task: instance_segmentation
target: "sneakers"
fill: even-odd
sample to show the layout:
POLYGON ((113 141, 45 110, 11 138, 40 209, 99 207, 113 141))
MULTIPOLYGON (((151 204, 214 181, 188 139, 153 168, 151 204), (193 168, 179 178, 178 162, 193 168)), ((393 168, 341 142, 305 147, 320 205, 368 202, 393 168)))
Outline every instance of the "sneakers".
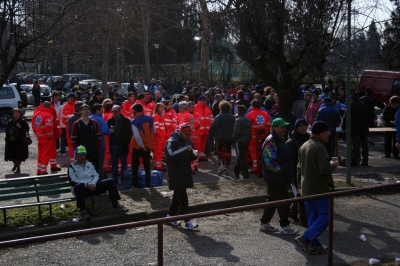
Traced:
POLYGON ((219 175, 225 172, 226 170, 225 166, 221 164, 218 170, 218 173, 219 175))
POLYGON ((295 238, 295 242, 300 246, 305 253, 310 254, 309 245, 309 241, 308 241, 304 239, 300 236, 299 236, 295 238))
MULTIPOLYGON (((173 221, 168 223, 173 226, 177 226, 181 225, 181 222, 179 221, 173 221)), ((166 218, 171 217, 168 213, 166 217, 168 217, 166 218)))
POLYGON ((260 231, 263 232, 274 232, 278 231, 278 228, 277 228, 273 226, 269 223, 261 223, 260 227, 260 231))
POLYGON ((289 225, 282 227, 279 229, 280 234, 291 235, 299 233, 299 230, 294 228, 289 225))
POLYGON ((313 255, 324 254, 328 253, 328 248, 322 245, 320 246, 310 246, 309 249, 309 253, 313 255))
POLYGON ((129 211, 127 208, 120 204, 118 204, 113 210, 112 212, 115 213, 120 214, 124 214, 129 211))
POLYGON ((81 213, 81 220, 84 221, 88 221, 92 218, 88 212, 87 210, 82 210, 81 213))
POLYGON ((192 230, 198 227, 198 223, 197 225, 193 220, 189 220, 189 221, 185 223, 184 228, 184 229, 188 230, 192 230))

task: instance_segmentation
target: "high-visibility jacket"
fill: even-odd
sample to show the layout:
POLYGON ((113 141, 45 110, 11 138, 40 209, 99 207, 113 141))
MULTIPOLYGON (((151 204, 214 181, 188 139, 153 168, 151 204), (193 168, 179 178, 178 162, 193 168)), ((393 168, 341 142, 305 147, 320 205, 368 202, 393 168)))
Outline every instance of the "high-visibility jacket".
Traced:
POLYGON ((192 113, 191 114, 193 118, 193 127, 192 125, 193 131, 193 135, 201 135, 201 118, 202 118, 200 114, 197 112, 195 111, 192 113))
POLYGON ((55 127, 54 122, 53 111, 51 108, 45 107, 41 105, 41 109, 40 106, 36 109, 32 117, 32 128, 34 133, 38 139, 39 140, 49 140, 54 139, 54 129, 55 127))
POLYGON ((74 106, 76 102, 76 100, 74 100, 74 101, 70 103, 66 103, 62 111, 61 118, 62 121, 67 128, 68 126, 68 121, 73 115, 75 113, 74 106))
POLYGON ((259 108, 252 108, 252 112, 251 110, 246 116, 251 121, 252 127, 252 131, 251 129, 252 136, 255 136, 258 129, 264 129, 266 133, 270 132, 271 123, 270 118, 268 113, 264 111, 259 108))
POLYGON ((167 134, 166 126, 165 121, 165 119, 157 113, 153 115, 154 122, 155 134, 155 138, 160 137, 160 136, 164 138, 167 134))
POLYGON ((169 136, 176 130, 177 126, 177 116, 175 110, 173 110, 172 108, 168 110, 165 110, 163 115, 165 123, 167 134, 169 136))
POLYGON ((177 115, 177 119, 178 127, 179 129, 179 125, 183 124, 188 123, 194 128, 194 121, 193 117, 189 112, 188 110, 187 110, 182 113, 178 113, 177 115))
POLYGON ((154 111, 155 106, 155 102, 152 100, 150 101, 145 103, 144 107, 143 105, 144 109, 144 113, 147 115, 148 115, 152 116, 154 111))
POLYGON ((198 135, 208 135, 210 130, 213 119, 212 110, 206 105, 201 104, 203 103, 196 103, 198 104, 194 105, 194 112, 196 112, 199 116, 198 118, 200 126, 198 130, 199 130, 198 135))
POLYGON ((132 104, 129 100, 125 100, 122 104, 122 108, 121 112, 123 116, 124 116, 130 120, 132 120, 134 117, 132 109, 132 107, 135 103, 132 104))

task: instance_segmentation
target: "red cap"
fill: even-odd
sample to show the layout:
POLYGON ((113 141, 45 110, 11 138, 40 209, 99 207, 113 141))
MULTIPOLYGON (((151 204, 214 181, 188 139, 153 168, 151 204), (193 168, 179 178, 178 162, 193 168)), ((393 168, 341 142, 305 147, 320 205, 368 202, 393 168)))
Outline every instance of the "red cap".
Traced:
POLYGON ((140 77, 139 80, 144 80, 143 77, 140 77))

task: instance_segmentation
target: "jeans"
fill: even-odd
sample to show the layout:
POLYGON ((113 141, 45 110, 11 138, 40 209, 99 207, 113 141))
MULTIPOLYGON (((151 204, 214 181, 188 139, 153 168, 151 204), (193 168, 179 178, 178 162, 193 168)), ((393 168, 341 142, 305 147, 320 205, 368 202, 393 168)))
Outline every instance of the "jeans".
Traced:
POLYGON ((245 141, 243 142, 239 142, 234 144, 235 149, 237 157, 237 159, 234 168, 234 174, 239 177, 239 173, 242 173, 243 178, 248 179, 249 177, 247 160, 246 159, 246 155, 249 145, 249 141, 245 141))
MULTIPOLYGON (((263 215, 261 219, 261 223, 269 223, 272 219, 276 209, 278 210, 278 214, 280 218, 279 222, 281 227, 289 225, 290 221, 288 220, 289 216, 290 209, 290 205, 280 205, 282 206, 265 208, 263 215)), ((268 188, 268 196, 267 201, 269 202, 281 200, 290 198, 289 197, 288 191, 286 183, 273 183, 267 182, 268 188)))
POLYGON ((77 208, 84 210, 86 209, 85 198, 86 196, 104 194, 102 193, 108 192, 108 193, 110 200, 114 207, 116 206, 117 202, 121 199, 114 182, 112 179, 105 179, 98 181, 96 184, 96 190, 92 191, 86 188, 84 183, 80 183, 74 186, 74 192, 77 202, 77 208))
MULTIPOLYGON (((170 216, 177 215, 179 209, 179 214, 183 215, 184 214, 188 214, 189 212, 188 198, 187 196, 186 189, 176 189, 178 190, 174 190, 173 196, 169 209, 168 213, 170 216)), ((186 223, 189 220, 185 220, 186 223)))
POLYGON ((111 162, 111 167, 112 179, 114 180, 117 185, 118 183, 118 165, 119 159, 121 162, 121 182, 123 182, 123 177, 124 173, 127 169, 127 154, 121 154, 120 151, 120 147, 118 146, 111 146, 110 148, 111 162))
POLYGON ((319 240, 319 236, 327 229, 329 221, 328 222, 329 214, 328 215, 329 207, 329 198, 323 198, 321 199, 312 200, 308 201, 305 201, 306 210, 308 219, 308 229, 304 232, 302 236, 305 240, 309 240, 311 246, 322 246, 319 240))
POLYGON ((140 158, 142 158, 143 164, 145 169, 146 187, 150 187, 150 150, 137 149, 133 148, 132 151, 132 182, 133 186, 138 187, 138 173, 140 158))

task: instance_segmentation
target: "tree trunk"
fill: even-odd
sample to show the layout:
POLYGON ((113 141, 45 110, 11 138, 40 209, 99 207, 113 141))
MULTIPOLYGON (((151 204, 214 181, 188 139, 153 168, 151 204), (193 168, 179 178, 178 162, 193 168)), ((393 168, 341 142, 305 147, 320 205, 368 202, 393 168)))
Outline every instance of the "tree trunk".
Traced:
POLYGON ((110 16, 111 16, 109 7, 108 9, 107 7, 106 24, 104 30, 104 34, 103 36, 105 37, 102 61, 101 71, 102 89, 103 95, 107 96, 108 94, 107 84, 108 76, 109 55, 110 37, 110 16))
POLYGON ((141 14, 143 38, 143 44, 145 60, 145 80, 148 84, 150 82, 151 78, 150 60, 149 53, 149 30, 150 24, 148 11, 147 6, 145 9, 143 6, 146 2, 147 1, 143 1, 141 7, 141 14))
POLYGON ((209 87, 209 73, 208 69, 209 59, 209 47, 211 35, 211 29, 210 20, 209 18, 210 14, 207 5, 206 0, 200 0, 201 11, 202 25, 203 30, 202 34, 201 45, 201 53, 200 72, 200 76, 199 78, 206 87, 209 87))

